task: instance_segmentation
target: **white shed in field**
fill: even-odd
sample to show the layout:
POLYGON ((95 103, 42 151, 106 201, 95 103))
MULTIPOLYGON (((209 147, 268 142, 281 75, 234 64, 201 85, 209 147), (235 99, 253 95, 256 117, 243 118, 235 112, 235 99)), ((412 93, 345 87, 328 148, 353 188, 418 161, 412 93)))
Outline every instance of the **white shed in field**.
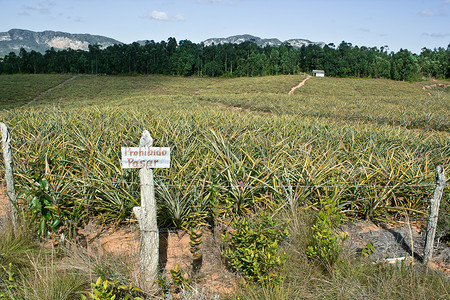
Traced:
POLYGON ((312 70, 313 76, 320 77, 325 77, 325 73, 324 70, 313 70, 313 72, 312 70))

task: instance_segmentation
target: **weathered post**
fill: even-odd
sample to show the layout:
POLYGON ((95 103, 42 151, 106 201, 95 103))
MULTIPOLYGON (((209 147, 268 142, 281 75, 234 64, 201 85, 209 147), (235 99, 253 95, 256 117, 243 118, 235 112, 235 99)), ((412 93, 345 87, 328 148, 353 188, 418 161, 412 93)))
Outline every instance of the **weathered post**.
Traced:
POLYGON ((140 178, 141 206, 132 208, 138 221, 141 233, 140 248, 140 276, 142 288, 147 291, 153 291, 156 287, 158 270, 159 254, 159 234, 157 224, 156 206, 152 168, 170 168, 170 147, 152 147, 154 141, 146 129, 142 135, 139 147, 122 147, 122 168, 140 168, 139 174, 140 178))
POLYGON ((427 264, 431 261, 433 253, 434 241, 436 230, 438 218, 439 208, 440 202, 446 182, 446 179, 444 169, 440 164, 436 169, 436 185, 433 196, 431 199, 430 212, 427 224, 426 235, 426 239, 424 253, 424 264, 427 264))
POLYGON ((13 162, 11 146, 11 136, 9 131, 7 127, 4 123, 0 123, 0 127, 2 139, 3 153, 5 168, 5 178, 10 207, 11 215, 11 219, 14 233, 18 230, 19 218, 18 209, 18 205, 14 182, 13 169, 13 162))
MULTIPOLYGON (((156 203, 155 198, 153 176, 153 171, 149 168, 141 168, 139 172, 140 179, 141 205, 140 207, 134 207, 133 211, 139 223, 141 235, 140 246, 140 274, 141 284, 145 291, 149 291, 153 289, 157 281, 158 264, 159 256, 159 234, 157 224, 156 203)), ((148 131, 145 129, 140 141, 140 147, 152 147, 153 143, 153 140, 148 131)))
MULTIPOLYGON (((159 239, 158 226, 156 222, 156 211, 155 190, 153 184, 153 170, 151 169, 143 168, 139 170, 139 175, 141 182, 141 207, 133 207, 133 211, 138 221, 141 232, 141 246, 139 263, 140 271, 141 285, 146 291, 150 291, 154 286, 156 282, 158 273, 159 245, 159 239)), ((153 140, 149 133, 146 129, 142 134, 142 137, 139 146, 142 147, 153 147, 153 140)))

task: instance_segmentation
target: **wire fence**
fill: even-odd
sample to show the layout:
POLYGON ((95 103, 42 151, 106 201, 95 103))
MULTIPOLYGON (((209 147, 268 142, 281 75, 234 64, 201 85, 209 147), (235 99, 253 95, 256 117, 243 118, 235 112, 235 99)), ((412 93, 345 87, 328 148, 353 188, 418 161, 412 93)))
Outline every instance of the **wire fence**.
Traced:
MULTIPOLYGON (((434 187, 435 183, 423 183, 421 184, 390 184, 385 185, 375 184, 332 184, 334 185, 326 184, 275 184, 272 186, 290 188, 337 188, 335 187, 344 188, 372 188, 381 189, 385 188, 430 187, 434 187)), ((88 178, 82 177, 64 176, 52 174, 45 174, 45 176, 55 178, 64 179, 68 179, 76 181, 80 181, 84 184, 109 183, 113 186, 117 186, 125 184, 139 186, 146 186, 137 181, 129 181, 116 177, 111 177, 104 179, 88 178)), ((230 185, 208 183, 204 184, 172 184, 160 183, 156 181, 153 186, 157 188, 162 187, 191 187, 214 188, 220 188, 224 189, 231 188, 252 188, 264 186, 270 186, 266 184, 254 185, 250 185, 245 183, 229 184, 230 185)))

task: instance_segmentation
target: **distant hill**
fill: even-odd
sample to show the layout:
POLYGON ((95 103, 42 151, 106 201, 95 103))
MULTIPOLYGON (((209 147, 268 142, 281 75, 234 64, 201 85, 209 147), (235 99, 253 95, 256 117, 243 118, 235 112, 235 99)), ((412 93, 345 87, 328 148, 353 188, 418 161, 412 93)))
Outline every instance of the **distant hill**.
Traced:
POLYGON ((278 39, 274 38, 269 39, 265 39, 247 34, 243 35, 238 35, 232 36, 225 38, 211 38, 204 41, 204 45, 209 46, 215 44, 215 45, 231 43, 234 44, 238 44, 250 41, 256 43, 259 47, 274 46, 279 46, 282 44, 286 44, 294 47, 299 48, 303 46, 314 45, 318 45, 324 47, 326 43, 320 42, 314 42, 304 39, 290 39, 283 42, 278 39))
POLYGON ((48 31, 38 32, 20 29, 12 29, 7 32, 0 32, 0 56, 4 56, 12 52, 19 53, 21 47, 28 51, 34 50, 43 53, 52 47, 56 50, 71 48, 75 50, 88 50, 88 45, 98 44, 107 47, 116 44, 122 44, 118 41, 104 36, 85 34, 74 34, 63 32, 48 31))
MULTIPOLYGON (((76 50, 88 50, 89 45, 98 44, 105 48, 115 44, 122 44, 121 42, 114 39, 103 36, 87 34, 75 34, 63 32, 51 31, 36 32, 28 30, 18 29, 12 29, 7 32, 0 32, 0 56, 4 56, 12 52, 19 54, 20 49, 23 48, 29 52, 32 50, 43 53, 52 47, 56 50, 61 50, 69 48, 76 50)), ((205 46, 224 44, 228 43, 237 44, 243 43, 248 41, 256 43, 259 47, 274 46, 278 46, 285 44, 298 48, 303 46, 314 45, 325 46, 324 42, 314 42, 304 39, 290 39, 283 42, 275 38, 265 39, 247 34, 231 36, 226 38, 212 38, 208 39, 203 42, 205 46)), ((147 41, 136 41, 143 46, 147 41)))

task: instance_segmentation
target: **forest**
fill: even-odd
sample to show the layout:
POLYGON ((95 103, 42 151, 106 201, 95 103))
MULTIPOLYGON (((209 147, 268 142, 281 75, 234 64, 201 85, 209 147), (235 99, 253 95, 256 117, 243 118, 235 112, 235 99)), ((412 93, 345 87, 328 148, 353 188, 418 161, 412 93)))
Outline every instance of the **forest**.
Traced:
POLYGON ((285 74, 297 74, 301 72, 310 72, 314 69, 324 70, 327 76, 342 77, 383 78, 406 81, 413 81, 427 78, 450 79, 450 45, 445 49, 441 47, 433 49, 423 48, 420 54, 415 54, 406 49, 401 49, 397 52, 389 51, 388 46, 378 47, 355 46, 344 41, 337 46, 330 44, 323 47, 316 45, 310 45, 297 48, 284 44, 274 47, 269 46, 262 48, 251 42, 206 46, 202 43, 197 44, 187 40, 177 41, 172 37, 165 41, 158 42, 148 41, 143 44, 135 42, 131 44, 117 44, 104 49, 99 45, 90 45, 88 51, 70 49, 57 51, 53 48, 42 54, 33 50, 29 52, 22 48, 17 56, 14 51, 0 59, 0 74, 28 73, 33 74, 58 73, 102 74, 115 75, 159 74, 164 75, 226 77, 259 76, 285 74))

